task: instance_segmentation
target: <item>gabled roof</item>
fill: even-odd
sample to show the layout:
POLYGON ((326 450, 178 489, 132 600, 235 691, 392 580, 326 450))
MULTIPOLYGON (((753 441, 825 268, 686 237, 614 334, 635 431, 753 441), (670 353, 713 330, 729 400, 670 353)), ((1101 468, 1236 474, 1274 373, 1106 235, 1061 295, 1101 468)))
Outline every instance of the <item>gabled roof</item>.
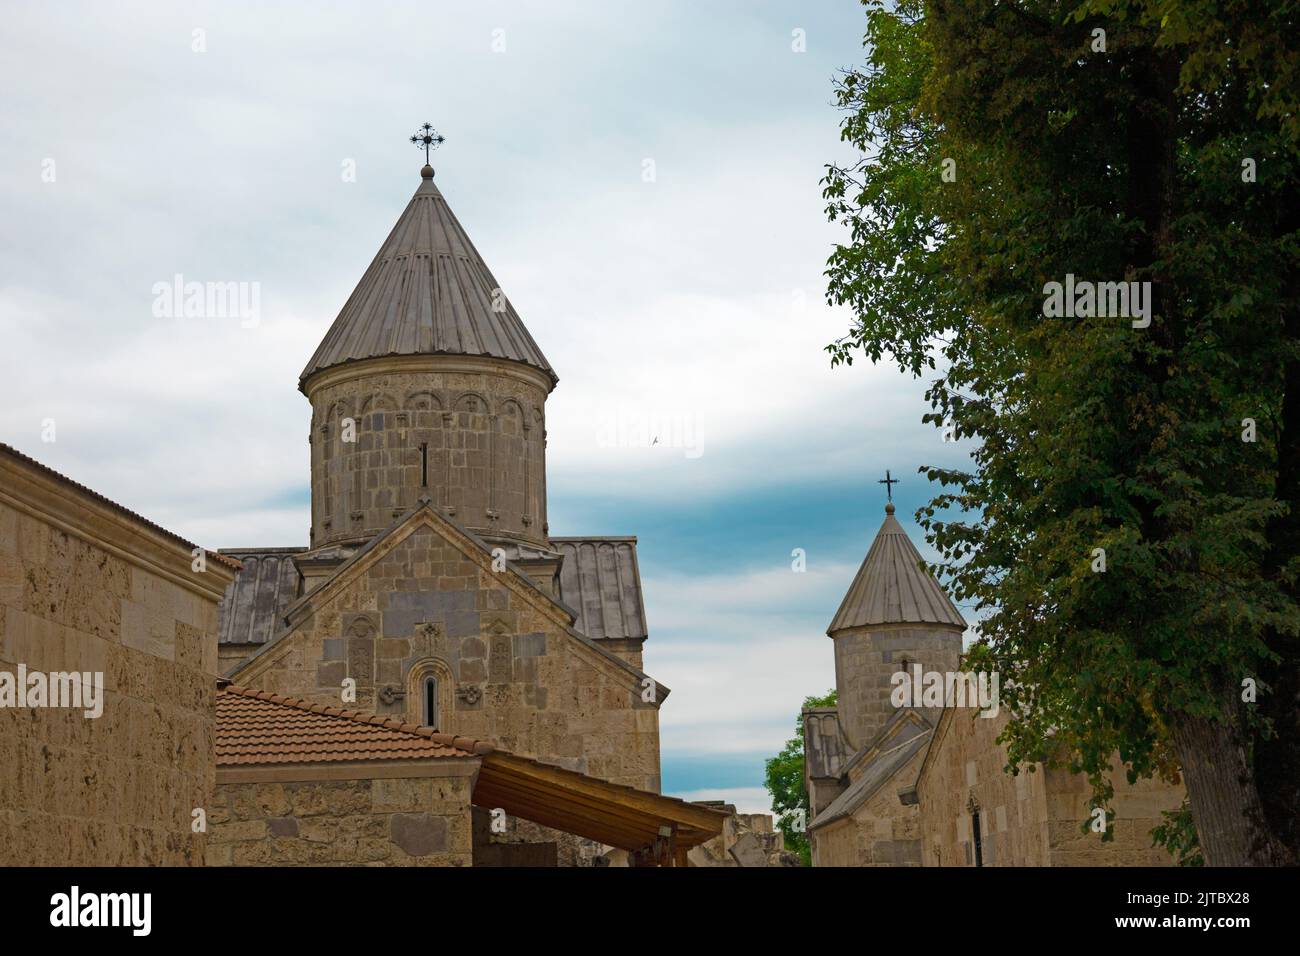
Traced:
POLYGON ((373 760, 414 759, 481 756, 493 750, 489 744, 462 737, 456 737, 388 717, 336 708, 232 685, 221 689, 216 698, 215 762, 221 767, 258 764, 290 764, 373 760))
POLYGON ((556 375, 434 183, 432 168, 424 167, 421 184, 300 376, 300 386, 316 372, 342 364, 376 357, 402 355, 447 355, 488 356, 522 363, 544 372, 554 385, 556 375))
POLYGON ((938 582, 924 569, 921 556, 894 515, 894 507, 890 503, 886 508, 886 517, 827 631, 829 635, 842 629, 890 624, 930 624, 965 629, 966 623, 938 582))
POLYGON ((551 542, 563 555, 559 578, 561 600, 576 611, 578 629, 592 639, 645 639, 648 635, 636 550, 636 537, 552 537, 551 542))
POLYGON ((298 598, 301 579, 294 557, 307 551, 304 547, 290 548, 222 549, 221 554, 239 559, 243 567, 226 591, 219 608, 218 640, 219 644, 264 644, 277 636, 281 619, 287 607, 298 598))
MULTIPOLYGON (((423 524, 459 546, 467 556, 479 560, 486 570, 495 560, 492 547, 475 533, 436 508, 429 499, 425 498, 399 518, 387 529, 374 537, 334 570, 327 579, 289 605, 276 619, 275 636, 249 657, 233 666, 225 676, 243 680, 260 672, 256 669, 271 656, 295 628, 314 613, 318 605, 331 599, 341 588, 382 558, 393 547, 423 524)), ((649 676, 619 656, 607 650, 572 626, 576 619, 574 611, 544 591, 530 578, 508 560, 500 578, 507 587, 511 585, 540 608, 559 611, 564 620, 564 632, 603 662, 622 672, 622 677, 641 687, 649 676)), ((671 691, 655 680, 655 701, 661 704, 671 691)))
POLYGON ((809 829, 817 828, 851 815, 877 792, 923 748, 929 744, 933 728, 920 712, 910 708, 899 711, 863 749, 848 763, 847 770, 860 769, 860 773, 838 797, 809 824, 809 829))

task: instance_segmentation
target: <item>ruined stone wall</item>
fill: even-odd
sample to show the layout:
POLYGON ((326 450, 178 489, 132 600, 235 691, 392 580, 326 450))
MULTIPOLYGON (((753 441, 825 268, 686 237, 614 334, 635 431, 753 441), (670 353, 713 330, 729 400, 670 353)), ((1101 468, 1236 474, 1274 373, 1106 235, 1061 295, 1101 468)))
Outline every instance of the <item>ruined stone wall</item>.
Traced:
MULTIPOLYGON (((957 670, 961 653, 961 631, 910 625, 901 625, 884 628, 854 628, 836 632, 834 636, 836 684, 838 695, 838 710, 841 726, 853 749, 864 747, 895 713, 891 700, 893 675, 904 668, 904 662, 921 665, 925 671, 951 672, 957 670)), ((922 709, 929 720, 937 721, 940 710, 922 709)))
POLYGON ((486 365, 465 358, 427 357, 416 360, 377 360, 329 373, 312 385, 311 402, 312 546, 317 547, 337 541, 359 541, 387 528, 425 494, 444 513, 483 535, 546 544, 545 415, 546 384, 541 374, 505 363, 486 365), (355 443, 344 442, 343 419, 355 421, 355 443))
POLYGON ((471 857, 470 777, 462 776, 217 784, 209 820, 208 865, 261 866, 288 865, 311 866, 469 866, 471 857))
POLYGON ((658 704, 643 701, 639 676, 565 632, 559 610, 539 596, 527 599, 504 579, 512 572, 492 572, 489 559, 474 560, 428 524, 419 524, 408 536, 387 538, 376 562, 335 593, 318 592, 317 609, 276 647, 235 675, 235 683, 338 707, 344 678, 356 680, 357 699, 346 706, 423 723, 419 676, 430 672, 438 677, 441 713, 437 729, 486 741, 511 752, 640 789, 659 792, 658 704))
POLYGON ((191 573, 189 550, 109 515, 106 507, 88 500, 85 506, 66 488, 46 488, 48 507, 59 512, 59 526, 14 505, 30 491, 30 507, 41 508, 39 476, 8 473, 0 460, 0 671, 16 674, 21 663, 30 671, 103 673, 103 714, 91 719, 80 709, 0 707, 0 865, 198 865, 204 861, 205 835, 191 831, 192 810, 206 806, 213 784, 214 699, 217 662, 217 601, 234 573, 210 560, 206 572, 191 573))
POLYGON ((691 848, 688 854, 688 865, 700 867, 791 867, 802 865, 798 854, 785 850, 783 833, 776 825, 772 815, 760 813, 753 814, 737 813, 735 807, 718 802, 713 805, 732 814, 724 820, 722 831, 717 837, 691 848))

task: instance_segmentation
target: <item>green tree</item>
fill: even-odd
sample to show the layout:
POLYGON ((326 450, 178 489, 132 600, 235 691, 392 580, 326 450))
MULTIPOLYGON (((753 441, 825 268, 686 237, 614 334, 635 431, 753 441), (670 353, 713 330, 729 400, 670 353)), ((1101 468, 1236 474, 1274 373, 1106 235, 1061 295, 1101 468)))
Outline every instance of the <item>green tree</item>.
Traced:
POLYGON ((835 365, 861 354, 931 379, 927 420, 977 442, 970 469, 922 468, 943 490, 917 513, 957 600, 974 604, 982 618, 974 665, 1001 671, 1003 702, 1015 716, 1004 735, 1012 765, 1043 759, 1089 776, 1096 805, 1110 809, 1112 757, 1118 753, 1128 778, 1183 774, 1203 858, 1209 865, 1286 862, 1300 855, 1300 696, 1298 577, 1300 562, 1300 128, 1295 109, 1300 7, 1294 0, 1131 0, 979 2, 972 0, 867 0, 867 63, 837 82, 843 138, 862 149, 861 163, 827 170, 827 213, 851 232, 828 262, 829 299, 855 311, 850 334, 828 347, 835 365), (1151 290, 1140 316, 1046 314, 1049 284, 1069 277, 1151 290), (1243 681, 1259 686, 1258 704, 1244 699, 1243 681))
POLYGON ((807 822, 811 816, 805 781, 805 762, 803 746, 803 709, 833 706, 837 701, 837 692, 833 689, 821 697, 813 696, 806 697, 801 710, 795 721, 795 735, 776 756, 767 760, 765 766, 765 785, 772 798, 772 809, 777 818, 777 823, 783 834, 786 849, 799 854, 805 866, 811 865, 811 848, 805 832, 807 822))

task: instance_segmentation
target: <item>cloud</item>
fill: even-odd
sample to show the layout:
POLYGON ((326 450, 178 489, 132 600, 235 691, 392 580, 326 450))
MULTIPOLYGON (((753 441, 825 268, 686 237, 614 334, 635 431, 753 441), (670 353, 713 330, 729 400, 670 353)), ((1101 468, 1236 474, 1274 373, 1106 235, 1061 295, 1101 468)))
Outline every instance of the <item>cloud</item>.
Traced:
POLYGON ((709 788, 675 792, 667 795, 690 801, 721 800, 735 806, 739 813, 771 813, 771 797, 763 787, 741 787, 739 788, 709 788))

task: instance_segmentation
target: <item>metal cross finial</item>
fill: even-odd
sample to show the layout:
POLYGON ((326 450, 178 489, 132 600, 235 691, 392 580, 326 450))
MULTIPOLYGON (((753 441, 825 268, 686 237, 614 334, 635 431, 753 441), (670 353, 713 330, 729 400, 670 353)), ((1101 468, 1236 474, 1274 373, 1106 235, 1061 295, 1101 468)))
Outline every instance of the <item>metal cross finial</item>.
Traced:
POLYGON ((900 480, 892 479, 889 468, 886 472, 886 478, 878 481, 878 483, 886 484, 887 490, 887 500, 892 503, 892 484, 896 483, 900 483, 900 480))
POLYGON ((410 142, 414 144, 419 148, 423 148, 426 154, 426 165, 429 165, 430 159, 429 154, 431 150, 436 148, 445 141, 445 137, 438 133, 427 121, 410 138, 410 142))

